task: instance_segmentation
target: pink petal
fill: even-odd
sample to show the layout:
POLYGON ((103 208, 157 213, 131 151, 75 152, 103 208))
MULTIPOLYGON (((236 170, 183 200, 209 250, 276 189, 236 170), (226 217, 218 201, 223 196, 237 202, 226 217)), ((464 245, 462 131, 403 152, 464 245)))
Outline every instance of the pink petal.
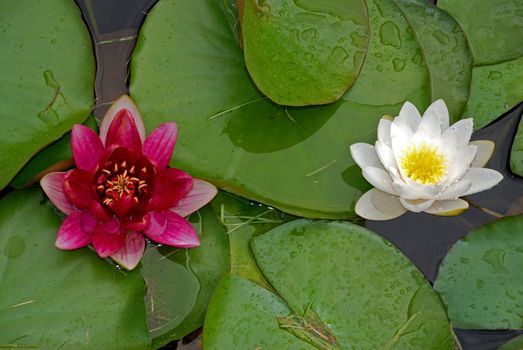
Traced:
POLYGON ((216 196, 217 192, 217 188, 211 184, 207 182, 200 179, 193 179, 193 187, 189 193, 184 197, 178 201, 178 203, 170 209, 182 217, 185 217, 191 214, 207 204, 216 196))
POLYGON ((124 147, 136 153, 141 154, 142 146, 142 141, 133 117, 129 110, 125 109, 121 109, 116 115, 110 125, 105 143, 106 148, 111 149, 118 147, 124 147))
POLYGON ((109 127, 116 116, 120 110, 125 109, 129 111, 133 118, 142 142, 145 140, 145 128, 139 110, 129 96, 123 95, 115 101, 106 113, 102 121, 100 128, 100 138, 104 145, 106 144, 106 140, 109 127))
POLYGON ((72 130, 71 135, 71 144, 74 160, 77 168, 89 171, 97 165, 104 149, 101 141, 97 134, 88 127, 81 125, 75 125, 72 130))
POLYGON ((48 174, 43 177, 40 181, 41 186, 46 194, 54 205, 62 212, 69 215, 77 211, 77 210, 67 198, 64 192, 64 179, 67 173, 68 172, 54 172, 48 174))
POLYGON ((114 218, 109 221, 104 223, 97 226, 94 232, 92 239, 93 246, 100 257, 104 258, 112 255, 117 253, 123 246, 125 241, 126 234, 120 230, 120 226, 117 219, 114 218))
POLYGON ((154 211, 161 211, 175 206, 180 199, 184 198, 189 193, 193 186, 193 180, 191 176, 178 169, 167 168, 161 171, 157 179, 152 197, 147 210, 154 211))
POLYGON ((176 123, 172 122, 162 124, 155 129, 146 139, 143 146, 143 155, 147 157, 160 171, 166 168, 171 158, 174 147, 177 137, 178 130, 177 129, 176 123))
POLYGON ((91 241, 92 235, 95 228, 96 222, 89 212, 83 211, 76 211, 65 219, 58 232, 55 246, 60 249, 69 250, 80 248, 88 245, 91 241))
POLYGON ((145 248, 145 239, 141 233, 133 232, 129 232, 126 236, 124 244, 120 250, 111 256, 112 259, 127 270, 131 270, 135 268, 138 264, 144 252, 145 248))
POLYGON ((144 232, 149 238, 158 243, 183 248, 189 248, 199 246, 200 242, 198 235, 190 223, 182 217, 170 210, 168 210, 161 212, 150 212, 150 225, 144 232))

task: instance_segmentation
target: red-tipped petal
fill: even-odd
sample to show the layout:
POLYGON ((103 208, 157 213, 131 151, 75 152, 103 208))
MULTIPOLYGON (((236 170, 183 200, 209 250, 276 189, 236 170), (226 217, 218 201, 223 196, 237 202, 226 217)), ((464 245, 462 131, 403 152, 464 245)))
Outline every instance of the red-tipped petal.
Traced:
POLYGON ((58 232, 55 244, 56 247, 61 249, 68 250, 76 249, 88 245, 91 241, 96 222, 89 212, 84 211, 84 212, 77 211, 66 218, 62 224, 58 232))
POLYGON ((71 144, 74 160, 77 168, 89 171, 93 169, 98 163, 102 155, 104 148, 100 139, 96 133, 86 126, 80 125, 75 125, 72 130, 71 135, 71 144))
POLYGON ((117 219, 114 218, 109 221, 104 223, 97 226, 94 232, 92 239, 93 246, 100 257, 104 258, 112 255, 117 253, 123 246, 125 241, 126 234, 120 230, 120 226, 117 219))
POLYGON ((64 179, 67 173, 68 172, 55 172, 47 174, 40 181, 41 186, 46 194, 54 205, 62 212, 69 215, 77 211, 77 210, 73 205, 67 198, 64 192, 64 179))
POLYGON ((106 148, 113 149, 117 147, 125 147, 138 154, 141 154, 142 146, 142 141, 132 114, 127 109, 121 109, 110 124, 105 143, 106 148))
POLYGON ((144 232, 149 238, 158 243, 183 248, 192 248, 200 245, 200 241, 196 232, 190 223, 182 217, 175 213, 169 210, 161 212, 150 212, 150 225, 144 232))
POLYGON ((153 211, 160 211, 174 207, 177 203, 189 193, 193 186, 193 180, 191 176, 178 169, 168 168, 161 171, 155 185, 154 192, 148 207, 148 210, 153 211))
POLYGON ((109 127, 116 116, 120 110, 125 109, 129 111, 133 118, 142 142, 145 140, 145 128, 139 110, 129 96, 123 95, 114 102, 106 113, 102 121, 100 128, 100 138, 105 145, 109 127))
POLYGON ((217 192, 217 188, 213 185, 205 181, 198 179, 193 179, 193 186, 190 192, 186 196, 179 200, 175 206, 170 209, 182 217, 185 217, 191 214, 207 204, 216 196, 217 192))
POLYGON ((162 124, 155 129, 146 139, 143 146, 143 155, 147 157, 160 171, 166 168, 171 158, 176 141, 178 130, 175 122, 171 122, 162 124))
POLYGON ((131 270, 135 268, 138 264, 140 260, 143 255, 145 248, 145 240, 142 234, 135 232, 131 232, 126 235, 125 241, 121 249, 117 252, 111 256, 112 259, 127 270, 131 270))

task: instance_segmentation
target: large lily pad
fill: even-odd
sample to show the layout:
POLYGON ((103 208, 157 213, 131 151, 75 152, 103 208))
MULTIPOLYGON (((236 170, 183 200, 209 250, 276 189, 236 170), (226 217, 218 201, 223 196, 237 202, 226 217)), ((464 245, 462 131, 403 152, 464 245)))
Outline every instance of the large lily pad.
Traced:
POLYGON ((275 295, 260 286, 238 277, 226 277, 220 284, 211 301, 204 328, 204 340, 207 349, 253 349, 257 348, 278 349, 352 349, 357 348, 380 349, 453 349, 452 336, 446 315, 437 295, 415 267, 393 246, 375 234, 361 227, 345 222, 312 222, 305 220, 298 220, 281 226, 251 240, 255 258, 267 279, 279 294, 275 295))
POLYGON ((0 122, 3 126, 0 130, 0 150, 1 156, 0 188, 4 187, 33 155, 46 145, 59 138, 75 124, 83 122, 88 116, 93 106, 94 62, 91 40, 78 8, 73 1, 67 0, 34 1, 28 0, 5 0, 0 3, 0 27, 2 39, 0 43, 0 101, 0 122))
POLYGON ((440 268, 434 287, 440 294, 447 307, 449 316, 454 326, 467 329, 523 329, 523 295, 521 288, 523 281, 521 270, 523 263, 523 216, 506 218, 480 227, 470 232, 466 237, 459 241, 452 247, 440 268))
MULTIPOLYGON (((392 0, 368 0, 371 40, 366 60, 359 78, 352 88, 339 102, 321 107, 287 108, 273 104, 255 88, 244 65, 243 55, 230 24, 230 7, 224 12, 219 1, 168 1, 160 0, 149 14, 142 29, 131 63, 131 94, 142 110, 148 130, 167 120, 176 120, 181 130, 174 162, 196 176, 210 180, 224 189, 297 215, 310 217, 345 218, 354 215, 354 206, 358 198, 369 188, 360 171, 348 155, 348 145, 357 142, 375 142, 377 121, 384 114, 396 114, 404 100, 410 100, 421 109, 427 108, 433 95, 429 70, 442 70, 437 76, 458 77, 464 66, 430 64, 426 62, 415 32, 392 0)), ((448 90, 458 85, 464 92, 455 95, 460 102, 468 87, 454 80, 448 82, 448 90)), ((445 31, 455 23, 449 16, 440 16, 436 19, 443 22, 441 31, 445 31)), ((459 103, 451 102, 451 109, 459 110, 459 103)), ((459 48, 465 62, 467 53, 459 48)))
POLYGON ((148 324, 154 347, 159 347, 166 344, 172 340, 179 339, 194 331, 202 325, 209 299, 216 286, 221 275, 229 270, 229 259, 228 240, 224 227, 214 212, 208 206, 193 214, 189 219, 201 237, 201 246, 191 249, 180 249, 164 246, 152 246, 148 248, 141 262, 141 271, 147 283, 148 291, 145 299, 148 315, 148 324))
POLYGON ((124 272, 116 269, 87 248, 70 252, 61 251, 54 247, 54 242, 61 220, 53 208, 44 201, 41 190, 33 189, 11 193, 0 201, 0 345, 5 348, 80 349, 149 349, 150 339, 147 331, 143 298, 145 287, 139 272, 124 272))
MULTIPOLYGON (((52 171, 60 171, 72 167, 74 163, 72 158, 71 141, 71 133, 69 132, 59 139, 38 153, 18 172, 9 185, 12 187, 19 189, 30 185, 36 182, 45 174, 52 171)), ((86 120, 84 124, 92 129, 92 130, 97 131, 97 127, 95 119, 92 116, 86 120)))
POLYGON ((523 47, 520 42, 523 42, 523 2, 516 0, 438 0, 438 6, 445 10, 457 19, 467 36, 474 58, 474 64, 479 65, 492 64, 513 59, 523 55, 523 47))
POLYGON ((287 0, 271 0, 265 1, 247 0, 242 2, 242 33, 245 62, 251 76, 259 89, 275 103, 294 106, 326 104, 337 101, 355 81, 364 61, 369 38, 365 0, 301 0, 297 1, 287 0))

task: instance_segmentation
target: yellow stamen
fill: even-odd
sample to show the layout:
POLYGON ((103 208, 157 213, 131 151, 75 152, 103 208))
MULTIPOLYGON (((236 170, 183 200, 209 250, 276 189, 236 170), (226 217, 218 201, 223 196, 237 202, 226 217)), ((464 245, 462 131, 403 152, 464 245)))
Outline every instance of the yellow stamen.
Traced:
POLYGON ((445 157, 438 151, 438 147, 434 145, 429 145, 425 143, 418 145, 411 145, 405 150, 403 155, 401 158, 401 166, 405 174, 411 179, 421 184, 435 184, 439 182, 445 174, 447 166, 445 157))

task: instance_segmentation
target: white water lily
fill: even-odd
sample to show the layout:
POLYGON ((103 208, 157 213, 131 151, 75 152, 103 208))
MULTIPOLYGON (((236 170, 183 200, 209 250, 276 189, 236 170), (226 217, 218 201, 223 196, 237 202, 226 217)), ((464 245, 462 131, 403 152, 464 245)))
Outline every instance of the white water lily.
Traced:
POLYGON ((392 120, 385 118, 380 119, 378 130, 378 139, 374 146, 366 143, 355 143, 350 148, 352 158, 362 169, 364 177, 374 188, 365 193, 356 204, 356 213, 364 218, 374 220, 389 220, 400 216, 407 211, 427 213, 446 216, 459 214, 468 208, 468 202, 459 198, 489 189, 499 183, 503 177, 499 172, 492 169, 483 168, 492 154, 495 144, 490 141, 470 141, 473 127, 473 119, 463 119, 449 127, 449 112, 443 100, 436 100, 426 111, 422 117, 414 105, 408 102, 404 104, 398 116, 392 120))

